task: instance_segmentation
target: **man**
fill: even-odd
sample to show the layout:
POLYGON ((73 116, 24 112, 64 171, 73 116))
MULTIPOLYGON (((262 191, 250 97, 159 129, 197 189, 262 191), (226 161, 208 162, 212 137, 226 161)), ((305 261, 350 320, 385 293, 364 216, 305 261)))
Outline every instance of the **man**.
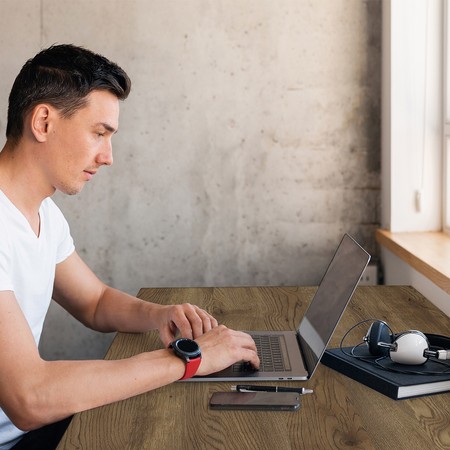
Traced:
MULTIPOLYGON (((94 177, 101 166, 113 164, 111 138, 118 131, 119 102, 127 97, 130 90, 130 80, 122 69, 102 56, 72 45, 57 45, 42 51, 26 63, 17 77, 10 95, 5 146, 0 154, 0 447, 4 450, 33 436, 33 430, 21 441, 25 431, 38 429, 48 424, 57 423, 77 412, 124 399, 193 375, 192 367, 187 371, 185 362, 169 346, 178 333, 183 337, 195 340, 201 351, 201 362, 196 373, 207 374, 220 370, 240 360, 248 360, 257 368, 259 363, 254 342, 247 334, 231 330, 221 325, 208 313, 193 305, 162 306, 145 302, 103 284, 82 261, 75 250, 68 225, 60 211, 49 197, 57 190, 69 194, 76 194, 94 177), (51 297, 85 325, 99 331, 144 332, 153 329, 158 330, 165 348, 116 361, 44 361, 37 351, 44 319, 51 297)), ((50 448, 48 436, 45 448, 50 448)))

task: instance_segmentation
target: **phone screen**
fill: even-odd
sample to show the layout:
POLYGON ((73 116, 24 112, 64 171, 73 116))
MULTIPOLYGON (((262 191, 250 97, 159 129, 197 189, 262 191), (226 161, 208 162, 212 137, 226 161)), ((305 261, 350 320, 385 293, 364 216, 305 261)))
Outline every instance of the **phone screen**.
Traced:
POLYGON ((297 411, 300 407, 300 397, 297 393, 263 392, 217 392, 212 395, 209 405, 211 409, 230 410, 255 410, 288 411, 297 411))

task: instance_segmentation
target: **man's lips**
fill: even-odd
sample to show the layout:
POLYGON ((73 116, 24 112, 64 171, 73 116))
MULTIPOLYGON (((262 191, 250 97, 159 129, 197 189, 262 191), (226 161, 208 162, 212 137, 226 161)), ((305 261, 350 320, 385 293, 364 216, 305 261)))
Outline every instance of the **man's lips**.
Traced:
POLYGON ((96 173, 98 171, 94 170, 84 170, 84 172, 87 176, 89 181, 91 178, 92 180, 92 178, 96 173))

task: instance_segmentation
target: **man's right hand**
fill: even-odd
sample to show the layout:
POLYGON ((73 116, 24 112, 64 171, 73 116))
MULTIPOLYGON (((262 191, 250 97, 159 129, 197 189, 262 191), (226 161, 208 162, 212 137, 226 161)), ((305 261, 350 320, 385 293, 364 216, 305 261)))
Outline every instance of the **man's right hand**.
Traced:
POLYGON ((199 345, 202 353, 202 361, 196 375, 206 375, 217 372, 239 361, 248 361, 257 370, 260 363, 255 343, 250 335, 240 331, 236 331, 228 328, 223 325, 219 325, 196 339, 196 341, 199 345))

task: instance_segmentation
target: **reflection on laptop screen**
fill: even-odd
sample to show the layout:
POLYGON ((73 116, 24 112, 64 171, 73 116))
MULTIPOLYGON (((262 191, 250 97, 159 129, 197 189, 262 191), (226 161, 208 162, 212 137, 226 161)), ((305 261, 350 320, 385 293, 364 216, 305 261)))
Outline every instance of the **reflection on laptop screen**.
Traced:
POLYGON ((331 262, 297 331, 298 336, 309 375, 310 377, 328 344, 333 332, 343 313, 347 304, 353 293, 370 258, 367 252, 349 236, 345 234, 331 262))

